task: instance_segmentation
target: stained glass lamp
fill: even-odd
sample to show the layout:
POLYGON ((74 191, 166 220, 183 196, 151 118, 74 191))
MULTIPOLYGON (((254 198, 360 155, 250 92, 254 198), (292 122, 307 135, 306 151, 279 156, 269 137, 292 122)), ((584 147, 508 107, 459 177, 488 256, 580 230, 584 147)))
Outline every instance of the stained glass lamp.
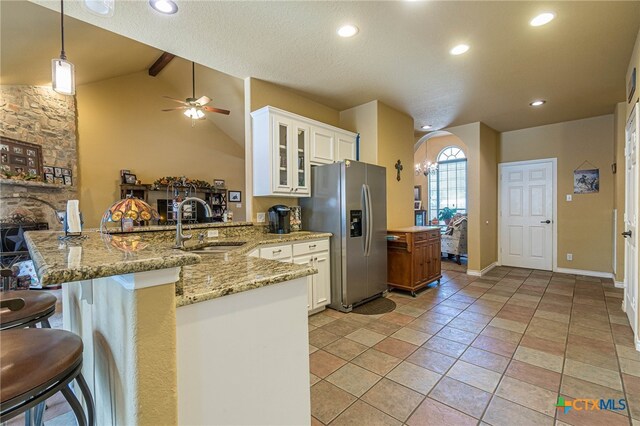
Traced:
POLYGON ((142 200, 134 197, 128 197, 115 203, 105 211, 101 223, 101 231, 108 222, 120 222, 121 230, 123 230, 123 222, 125 219, 129 219, 135 222, 155 220, 158 220, 160 217, 157 211, 152 208, 149 204, 142 200))

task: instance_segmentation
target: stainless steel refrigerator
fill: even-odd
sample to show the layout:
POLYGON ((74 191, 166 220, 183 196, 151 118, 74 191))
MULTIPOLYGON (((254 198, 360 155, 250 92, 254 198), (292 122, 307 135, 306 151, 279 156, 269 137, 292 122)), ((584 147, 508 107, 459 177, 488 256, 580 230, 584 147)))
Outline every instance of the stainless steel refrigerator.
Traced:
POLYGON ((349 312, 355 306, 383 294, 387 289, 386 206, 386 169, 379 166, 348 160, 343 162, 313 167, 311 174, 311 198, 301 198, 303 228, 307 230, 333 233, 330 248, 331 270, 331 307, 344 312, 349 312))

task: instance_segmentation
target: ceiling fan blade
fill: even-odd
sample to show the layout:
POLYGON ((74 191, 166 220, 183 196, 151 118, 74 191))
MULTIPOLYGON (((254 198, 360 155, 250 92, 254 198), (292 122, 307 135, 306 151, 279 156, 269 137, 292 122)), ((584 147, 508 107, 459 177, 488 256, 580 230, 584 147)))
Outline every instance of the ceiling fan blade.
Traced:
POLYGON ((229 115, 230 113, 230 111, 207 106, 203 106, 202 108, 206 111, 211 112, 222 113, 220 114, 229 115))
POLYGON ((203 97, 198 98, 195 102, 201 106, 203 106, 210 102, 212 100, 206 96, 201 96, 203 97))
POLYGON ((165 112, 169 111, 180 110, 184 110, 190 108, 187 106, 183 106, 185 107, 179 107, 167 109, 166 109, 161 110, 165 112))
POLYGON ((166 96, 162 96, 165 98, 173 101, 176 102, 180 103, 184 105, 187 105, 187 103, 182 100, 180 100, 166 96))

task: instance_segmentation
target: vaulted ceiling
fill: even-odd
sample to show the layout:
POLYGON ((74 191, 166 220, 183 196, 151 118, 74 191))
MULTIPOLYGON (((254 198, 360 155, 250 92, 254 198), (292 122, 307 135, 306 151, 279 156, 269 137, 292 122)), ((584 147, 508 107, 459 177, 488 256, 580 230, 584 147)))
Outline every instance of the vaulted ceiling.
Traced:
MULTIPOLYGON (((115 15, 108 19, 87 13, 77 1, 65 3, 65 11, 72 16, 141 42, 240 78, 251 76, 283 85, 331 107, 341 110, 378 99, 414 117, 416 129, 426 123, 438 128, 481 121, 500 131, 510 130, 611 113, 615 104, 625 99, 625 73, 640 25, 640 2, 475 1, 471 2, 427 1, 364 2, 250 1, 177 1, 180 9, 176 15, 164 16, 150 9, 147 0, 117 1, 115 15), (542 10, 553 10, 557 18, 547 25, 535 28, 528 25, 530 19, 542 10), (349 39, 337 38, 336 27, 347 22, 357 25, 361 32, 349 39), (472 46, 466 54, 451 57, 449 49, 462 41, 472 46), (535 98, 547 99, 547 104, 536 110, 527 105, 535 98)), ((69 55, 79 65, 85 56, 96 57, 104 47, 82 39, 83 46, 72 50, 73 31, 68 29, 69 55)), ((30 21, 22 23, 24 38, 36 30, 30 21)), ((47 8, 58 9, 59 2, 35 0, 47 8)), ((133 62, 121 48, 123 67, 133 62)), ((2 59, 4 63, 6 38, 2 29, 2 59)), ((49 57, 58 54, 55 39, 49 57)), ((2 16, 6 6, 2 1, 2 16)))

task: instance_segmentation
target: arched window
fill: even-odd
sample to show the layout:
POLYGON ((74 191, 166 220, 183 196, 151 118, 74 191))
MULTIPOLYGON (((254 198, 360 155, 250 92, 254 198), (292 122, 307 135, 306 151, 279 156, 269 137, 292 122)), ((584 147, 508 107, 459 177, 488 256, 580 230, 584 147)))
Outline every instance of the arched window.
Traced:
POLYGON ((467 214, 467 160, 465 155, 461 148, 456 146, 448 146, 441 151, 437 157, 437 172, 429 174, 429 219, 438 218, 440 211, 446 207, 457 210, 455 212, 467 214))

